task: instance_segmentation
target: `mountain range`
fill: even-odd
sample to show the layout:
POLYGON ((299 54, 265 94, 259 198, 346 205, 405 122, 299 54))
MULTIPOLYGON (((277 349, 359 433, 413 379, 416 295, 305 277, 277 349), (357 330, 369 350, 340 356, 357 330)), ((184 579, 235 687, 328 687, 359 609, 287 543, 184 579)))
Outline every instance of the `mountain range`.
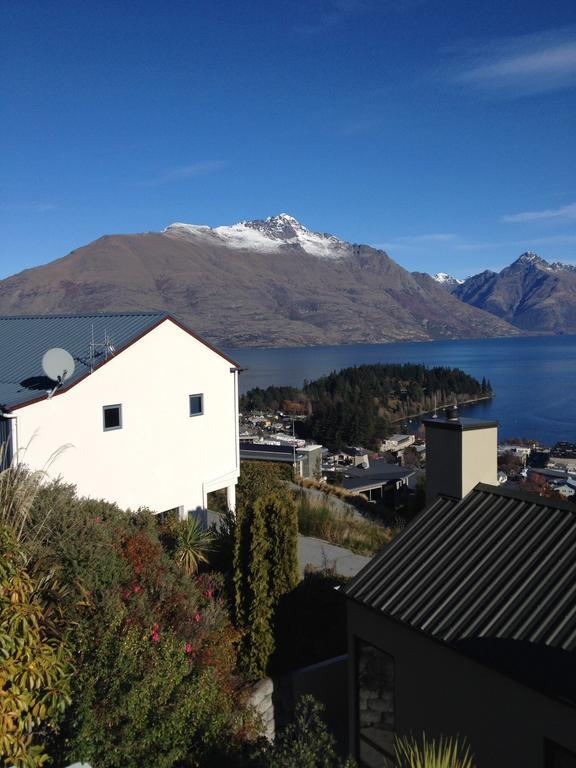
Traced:
POLYGON ((0 281, 0 314, 76 313, 154 310, 168 311, 179 316, 210 341, 227 347, 256 346, 287 346, 505 336, 519 332, 505 320, 463 302, 445 290, 428 275, 408 273, 382 250, 343 241, 332 235, 312 232, 290 215, 284 214, 216 228, 176 223, 159 232, 105 236, 47 265, 36 267, 0 281))
POLYGON ((576 334, 576 266, 558 263, 549 263, 533 252, 526 252, 510 265, 499 272, 486 270, 461 282, 448 277, 440 283, 466 304, 483 309, 525 331, 554 334, 576 334))
POLYGON ((525 254, 500 273, 486 271, 462 282, 443 273, 434 276, 406 271, 381 249, 346 242, 330 234, 312 232, 290 215, 282 214, 269 218, 216 227, 175 223, 158 232, 105 236, 46 265, 36 267, 0 281, 0 314, 43 314, 154 310, 167 311, 179 316, 210 341, 225 346, 287 346, 507 336, 528 330, 552 333, 576 333, 576 267, 548 263, 533 254, 525 254))

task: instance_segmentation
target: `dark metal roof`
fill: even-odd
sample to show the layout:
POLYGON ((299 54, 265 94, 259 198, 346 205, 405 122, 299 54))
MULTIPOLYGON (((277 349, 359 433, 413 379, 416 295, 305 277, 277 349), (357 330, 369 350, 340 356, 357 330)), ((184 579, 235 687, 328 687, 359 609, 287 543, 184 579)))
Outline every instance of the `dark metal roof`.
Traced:
POLYGON ((466 431, 490 428, 495 428, 499 426, 499 421, 494 421, 482 420, 464 417, 459 417, 456 419, 451 419, 443 417, 427 418, 421 421, 428 427, 458 431, 466 431))
POLYGON ((522 641, 570 651, 576 650, 576 509, 571 503, 551 500, 480 484, 461 501, 440 497, 426 509, 356 576, 345 589, 347 596, 442 641, 456 643, 465 639, 494 639, 522 641))
MULTIPOLYGON (((9 316, 0 317, 0 409, 8 410, 47 396, 46 392, 52 389, 54 385, 44 374, 41 363, 44 352, 53 347, 62 347, 72 355, 76 364, 74 374, 59 391, 66 391, 90 372, 91 342, 95 343, 92 358, 93 368, 103 365, 110 356, 104 348, 103 343, 107 335, 117 354, 150 330, 168 318, 197 338, 187 327, 166 313, 143 312, 83 315, 9 316)), ((215 350, 233 364, 232 360, 215 350)), ((208 343, 199 339, 203 343, 213 349, 208 343)))

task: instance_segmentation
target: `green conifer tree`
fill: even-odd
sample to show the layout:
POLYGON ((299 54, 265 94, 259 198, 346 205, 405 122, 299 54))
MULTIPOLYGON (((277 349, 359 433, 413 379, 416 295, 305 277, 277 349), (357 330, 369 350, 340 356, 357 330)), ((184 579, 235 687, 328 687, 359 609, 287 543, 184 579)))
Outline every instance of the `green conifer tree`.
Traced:
POLYGON ((299 582, 298 559, 298 519, 296 506, 292 497, 287 494, 272 494, 257 501, 265 520, 269 538, 269 587, 275 605, 281 597, 296 587, 299 582))
POLYGON ((241 656, 247 673, 254 677, 261 677, 265 674, 268 660, 274 648, 274 641, 272 625, 273 601, 269 580, 270 570, 268 555, 269 545, 265 521, 261 504, 255 503, 249 506, 240 507, 237 512, 234 541, 234 594, 236 624, 246 630, 242 642, 241 656))

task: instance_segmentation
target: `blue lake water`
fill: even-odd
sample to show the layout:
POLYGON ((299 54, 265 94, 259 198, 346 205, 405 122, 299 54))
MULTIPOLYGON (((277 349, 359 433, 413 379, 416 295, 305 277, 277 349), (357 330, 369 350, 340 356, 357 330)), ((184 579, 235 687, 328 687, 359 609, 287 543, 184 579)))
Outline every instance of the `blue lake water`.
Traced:
POLYGON ((556 337, 530 337, 371 345, 367 344, 279 349, 246 349, 228 350, 229 355, 246 369, 240 376, 241 393, 255 386, 284 385, 301 386, 305 379, 311 380, 335 370, 354 365, 383 362, 414 362, 460 368, 481 380, 483 376, 491 380, 495 395, 492 401, 466 407, 466 416, 499 420, 499 437, 524 436, 538 439, 548 445, 560 440, 576 442, 576 336, 556 337))

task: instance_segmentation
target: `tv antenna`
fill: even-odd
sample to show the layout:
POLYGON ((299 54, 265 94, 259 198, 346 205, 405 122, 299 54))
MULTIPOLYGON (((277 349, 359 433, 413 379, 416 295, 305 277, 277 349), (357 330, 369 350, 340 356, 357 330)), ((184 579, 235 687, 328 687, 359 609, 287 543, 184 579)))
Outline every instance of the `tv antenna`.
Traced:
POLYGON ((91 341, 89 346, 90 372, 92 373, 98 358, 103 356, 106 361, 110 356, 114 356, 116 350, 111 338, 106 329, 104 329, 104 336, 102 342, 95 342, 94 325, 92 325, 91 334, 91 341))
POLYGON ((71 354, 64 349, 55 347, 50 349, 43 355, 42 362, 42 368, 46 376, 54 382, 55 386, 48 392, 48 400, 52 397, 59 387, 68 379, 73 375, 75 368, 75 363, 71 354))

